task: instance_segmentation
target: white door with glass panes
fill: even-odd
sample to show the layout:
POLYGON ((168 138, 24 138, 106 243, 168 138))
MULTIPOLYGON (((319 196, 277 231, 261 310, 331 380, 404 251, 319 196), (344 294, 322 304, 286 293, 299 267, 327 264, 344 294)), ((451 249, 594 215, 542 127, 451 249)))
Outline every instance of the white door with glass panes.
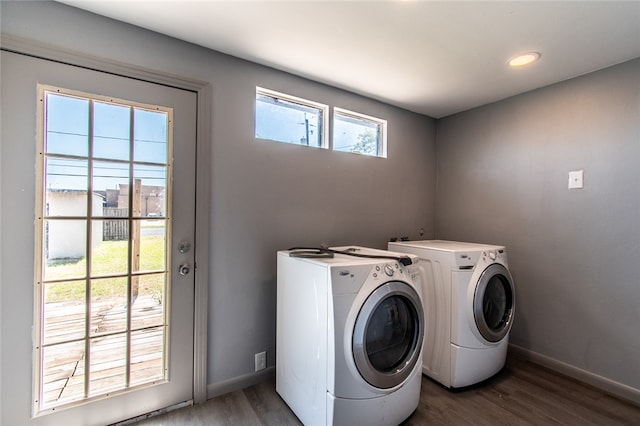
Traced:
POLYGON ((49 425, 105 425, 190 401, 193 396, 193 347, 195 184, 196 96, 193 92, 2 51, 2 316, 2 424, 49 425))

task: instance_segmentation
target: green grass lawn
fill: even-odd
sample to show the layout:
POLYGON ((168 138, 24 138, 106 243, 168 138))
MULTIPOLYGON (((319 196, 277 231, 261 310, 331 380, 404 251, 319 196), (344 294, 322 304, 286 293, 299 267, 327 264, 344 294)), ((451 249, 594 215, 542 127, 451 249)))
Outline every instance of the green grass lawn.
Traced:
MULTIPOLYGON (((100 297, 126 297, 128 264, 128 241, 103 241, 93 250, 91 259, 92 295, 93 299, 100 297), (95 277, 114 274, 123 275, 122 277, 100 278, 95 277)), ((70 279, 64 282, 45 284, 45 303, 76 300, 84 300, 85 294, 86 258, 65 261, 57 260, 47 265, 46 280, 70 279)), ((140 266, 139 271, 165 271, 165 242, 163 236, 147 236, 141 238, 140 257, 140 266)), ((164 273, 157 273, 138 277, 139 294, 146 294, 151 293, 156 297, 162 297, 163 291, 164 273)))

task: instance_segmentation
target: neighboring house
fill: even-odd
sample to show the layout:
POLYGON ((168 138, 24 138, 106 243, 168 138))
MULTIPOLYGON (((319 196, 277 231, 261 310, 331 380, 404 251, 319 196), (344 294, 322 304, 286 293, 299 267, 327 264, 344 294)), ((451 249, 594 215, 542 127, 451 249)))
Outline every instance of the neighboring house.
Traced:
MULTIPOLYGON (((165 216, 165 187, 161 186, 155 186, 141 185, 140 216, 144 217, 165 216)), ((112 208, 128 208, 128 203, 129 185, 124 184, 120 184, 118 189, 107 189, 105 194, 106 200, 105 207, 112 208)))
MULTIPOLYGON (((71 190, 48 190, 46 200, 46 212, 49 217, 54 217, 46 222, 44 239, 46 259, 50 260, 57 259, 75 259, 84 257, 86 252, 86 228, 83 220, 56 220, 55 217, 61 217, 77 216, 79 212, 85 213, 86 209, 86 203, 87 191, 71 190)), ((97 247, 103 240, 102 236, 103 220, 96 220, 91 223, 92 236, 92 248, 97 247)), ((104 197, 99 194, 93 192, 92 201, 93 216, 103 216, 104 197)))

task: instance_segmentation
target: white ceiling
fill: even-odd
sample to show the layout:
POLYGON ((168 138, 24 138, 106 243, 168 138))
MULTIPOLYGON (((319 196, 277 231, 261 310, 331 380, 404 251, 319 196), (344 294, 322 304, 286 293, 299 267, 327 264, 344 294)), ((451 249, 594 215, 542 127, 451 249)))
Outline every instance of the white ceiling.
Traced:
POLYGON ((640 56, 640 1, 469 1, 279 1, 259 0, 249 1, 61 0, 61 2, 245 59, 338 87, 414 111, 438 118, 571 78, 640 56), (542 54, 541 60, 527 68, 510 70, 505 64, 509 57, 524 51, 536 51, 542 54))

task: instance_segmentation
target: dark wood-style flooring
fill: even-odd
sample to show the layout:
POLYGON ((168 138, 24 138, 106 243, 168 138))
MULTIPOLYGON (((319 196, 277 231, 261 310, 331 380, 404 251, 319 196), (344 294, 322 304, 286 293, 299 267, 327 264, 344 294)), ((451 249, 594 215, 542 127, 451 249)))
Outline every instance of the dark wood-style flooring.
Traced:
MULTIPOLYGON (((592 387, 522 359, 510 356, 504 369, 494 377, 478 385, 458 390, 448 390, 423 375, 420 403, 416 411, 404 422, 402 426, 429 425, 515 425, 595 425, 600 426, 623 425, 640 425, 640 406, 618 399, 592 387)), ((138 422, 135 426, 222 425, 301 425, 299 421, 275 391, 275 378, 248 388, 211 399, 205 403, 177 410, 138 422)))

